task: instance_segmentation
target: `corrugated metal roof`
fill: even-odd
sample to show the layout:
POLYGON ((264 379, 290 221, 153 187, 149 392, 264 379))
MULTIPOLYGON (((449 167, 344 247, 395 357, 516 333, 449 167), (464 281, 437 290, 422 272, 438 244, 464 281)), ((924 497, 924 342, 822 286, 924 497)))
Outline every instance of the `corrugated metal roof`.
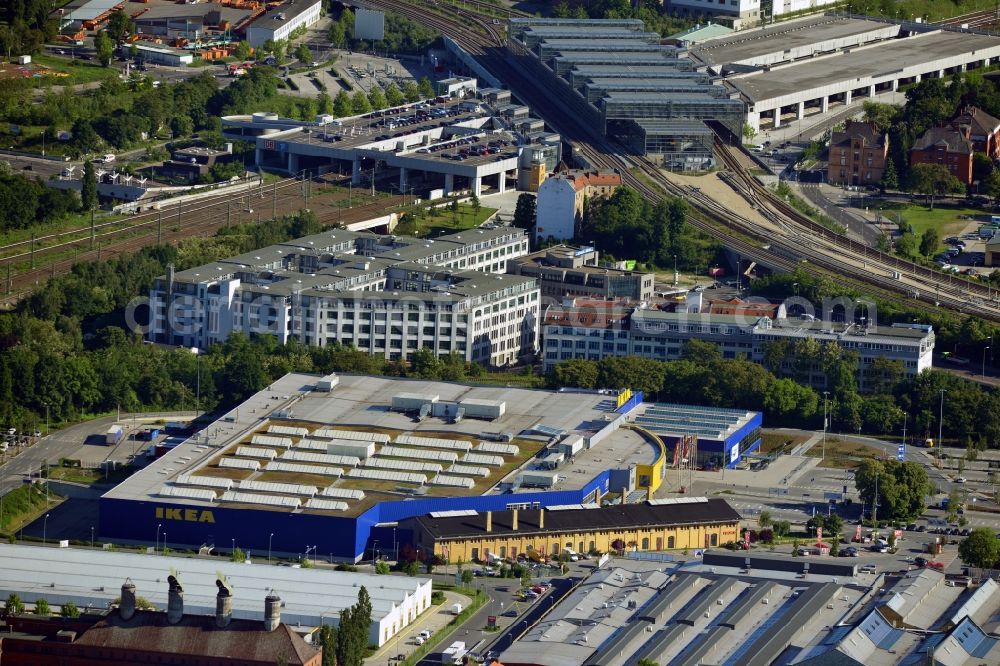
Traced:
POLYGON ((223 458, 219 461, 218 466, 224 468, 247 469, 257 471, 260 467, 260 462, 256 460, 248 460, 236 458, 223 458))
POLYGON ((377 454, 379 456, 386 456, 402 458, 411 458, 425 460, 436 460, 450 462, 455 462, 458 458, 458 454, 453 451, 445 451, 418 449, 393 446, 383 446, 377 454))
POLYGON ((325 499, 310 498, 306 503, 304 508, 309 509, 313 509, 337 511, 345 511, 350 507, 346 502, 325 499))
POLYGON ((388 470, 383 470, 363 468, 349 469, 347 476, 353 478, 362 478, 374 480, 382 480, 424 484, 426 481, 426 475, 408 472, 399 472, 388 470))
POLYGON ((252 493, 248 493, 230 490, 225 492, 222 496, 220 501, 225 502, 266 505, 272 506, 292 508, 298 508, 302 501, 296 497, 278 496, 252 493))
POLYGON ((205 488, 196 488, 176 486, 168 486, 162 487, 158 494, 164 497, 176 497, 206 501, 214 501, 216 498, 216 491, 205 488))
POLYGON ((273 472, 285 472, 340 477, 343 475, 343 469, 337 467, 318 465, 301 464, 281 461, 272 461, 267 464, 266 471, 273 472))
POLYGON ((242 491, 252 491, 268 493, 312 496, 318 492, 316 487, 302 484, 298 484, 274 482, 269 482, 253 480, 243 480, 238 483, 238 489, 242 491))

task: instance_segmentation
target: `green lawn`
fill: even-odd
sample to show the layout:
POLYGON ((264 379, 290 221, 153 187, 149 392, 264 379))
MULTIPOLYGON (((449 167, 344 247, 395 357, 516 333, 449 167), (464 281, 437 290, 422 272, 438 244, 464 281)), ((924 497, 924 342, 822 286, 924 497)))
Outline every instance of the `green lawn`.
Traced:
MULTIPOLYGON (((915 235, 919 238, 926 229, 933 228, 937 230, 941 240, 953 235, 959 235, 967 225, 974 223, 978 224, 987 220, 989 215, 982 210, 970 207, 943 205, 936 203, 933 210, 922 204, 891 205, 879 202, 871 205, 871 210, 882 209, 884 217, 895 220, 897 212, 903 221, 912 225, 915 235)), ((944 248, 945 244, 941 242, 939 247, 944 248)))
POLYGON ((73 85, 98 81, 118 76, 119 72, 111 67, 103 67, 95 60, 87 61, 76 59, 69 59, 65 57, 40 54, 32 56, 33 63, 39 64, 57 71, 66 73, 70 76, 62 77, 51 77, 56 85, 73 85))
POLYGON ((477 211, 469 204, 460 204, 457 211, 453 212, 449 207, 427 209, 427 213, 418 219, 414 219, 409 215, 397 226, 395 233, 402 235, 412 235, 418 237, 433 237, 438 235, 451 233, 475 227, 481 224, 496 212, 494 208, 482 207, 477 211))

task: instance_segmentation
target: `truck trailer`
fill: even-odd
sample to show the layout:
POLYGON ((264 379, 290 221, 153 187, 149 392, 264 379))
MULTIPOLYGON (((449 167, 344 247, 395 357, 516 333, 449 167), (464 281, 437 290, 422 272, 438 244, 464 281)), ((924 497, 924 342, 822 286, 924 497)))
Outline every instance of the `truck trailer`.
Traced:
POLYGON ((124 428, 120 425, 116 424, 108 428, 105 438, 105 443, 108 445, 115 445, 121 442, 124 435, 124 428))

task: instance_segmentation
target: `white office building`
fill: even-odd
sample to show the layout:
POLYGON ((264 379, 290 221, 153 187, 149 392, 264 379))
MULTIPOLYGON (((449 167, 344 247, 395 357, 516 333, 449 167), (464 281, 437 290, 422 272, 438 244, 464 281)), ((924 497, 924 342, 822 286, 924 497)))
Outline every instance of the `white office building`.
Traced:
POLYGON ((321 18, 322 0, 290 0, 286 3, 270 8, 250 25, 246 32, 247 41, 255 48, 259 47, 269 40, 274 41, 288 39, 291 33, 302 26, 311 26, 321 18))
POLYGON ((340 343, 389 359, 406 359, 418 349, 429 348, 437 354, 457 353, 467 360, 495 366, 508 365, 537 350, 540 295, 536 279, 504 274, 508 260, 527 254, 529 242, 523 230, 478 228, 429 240, 333 230, 272 246, 218 262, 178 272, 172 270, 155 281, 150 293, 151 321, 147 336, 153 342, 204 348, 238 331, 248 335, 274 335, 282 344, 294 338, 308 345, 324 346, 340 343))

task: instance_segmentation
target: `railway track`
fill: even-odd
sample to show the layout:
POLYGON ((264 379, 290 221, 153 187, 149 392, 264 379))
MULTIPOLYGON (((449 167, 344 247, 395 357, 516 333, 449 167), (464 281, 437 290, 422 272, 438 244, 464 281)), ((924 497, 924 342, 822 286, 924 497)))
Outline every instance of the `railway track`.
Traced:
POLYGON ((938 22, 939 25, 950 26, 961 26, 967 24, 968 28, 973 29, 994 29, 1000 25, 1000 10, 995 8, 993 9, 982 10, 946 19, 938 22))
MULTIPOLYGON (((74 264, 86 261, 103 260, 132 253, 150 245, 162 243, 172 244, 184 239, 212 234, 222 227, 272 218, 272 211, 278 216, 292 214, 304 209, 310 209, 320 222, 327 225, 358 222, 377 216, 406 203, 400 194, 345 208, 340 205, 349 195, 344 193, 305 195, 303 181, 286 179, 235 198, 230 194, 208 204, 185 207, 172 207, 157 211, 126 230, 115 231, 103 241, 96 233, 93 245, 87 229, 88 238, 62 242, 59 246, 36 250, 35 261, 40 264, 47 251, 49 255, 76 250, 71 257, 50 259, 45 265, 21 271, 15 274, 0 273, 4 286, 0 304, 11 305, 51 277, 70 272, 74 264), (281 183, 286 185, 283 197, 277 195, 281 183), (124 231, 131 233, 127 238, 124 231)), ((10 267, 18 256, 23 263, 26 255, 22 253, 3 261, 10 267)), ((314 180, 311 185, 324 184, 314 180)))
POLYGON ((989 287, 924 267, 879 251, 828 230, 806 216, 768 190, 734 159, 725 145, 719 153, 730 185, 755 206, 769 223, 767 227, 733 213, 699 191, 674 184, 649 160, 629 155, 623 146, 614 144, 579 119, 593 116, 582 98, 561 94, 560 90, 537 86, 536 80, 544 73, 540 64, 530 56, 511 56, 493 35, 488 40, 459 20, 435 16, 431 18, 412 5, 393 0, 373 0, 370 4, 397 12, 436 28, 456 41, 508 85, 561 135, 574 141, 574 149, 595 167, 623 170, 623 181, 654 201, 666 195, 684 197, 693 208, 688 222, 742 255, 772 267, 787 270, 803 269, 810 273, 832 275, 837 281, 875 291, 884 298, 912 306, 918 304, 930 311, 943 307, 1000 323, 1000 292, 989 287))

